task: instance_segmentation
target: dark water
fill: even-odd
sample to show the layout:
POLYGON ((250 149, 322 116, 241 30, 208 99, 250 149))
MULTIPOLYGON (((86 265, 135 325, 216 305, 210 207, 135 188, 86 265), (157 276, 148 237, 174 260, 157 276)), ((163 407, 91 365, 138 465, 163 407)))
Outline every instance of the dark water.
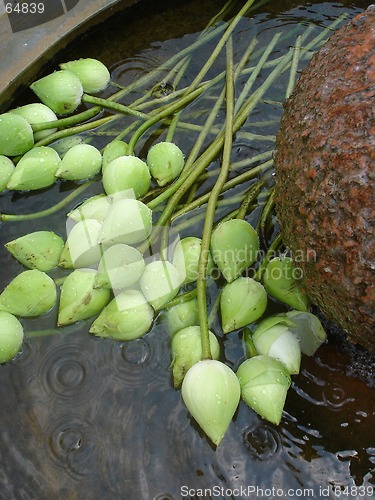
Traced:
MULTIPOLYGON (((97 339, 88 333, 91 321, 63 328, 56 335, 41 335, 54 327, 57 313, 56 308, 44 317, 23 321, 28 335, 22 353, 15 361, 0 367, 0 499, 137 499, 222 498, 369 498, 373 496, 375 454, 374 425, 374 393, 359 354, 349 355, 333 337, 311 358, 303 357, 301 373, 293 378, 281 424, 277 427, 264 421, 242 403, 220 446, 215 450, 190 418, 179 393, 171 388, 169 338, 161 315, 145 338, 126 343, 97 339)), ((77 57, 96 57, 111 67, 113 80, 124 86, 191 43, 223 2, 215 1, 145 3, 88 34, 85 39, 57 56, 53 64, 77 57)), ((313 23, 313 37, 345 11, 351 17, 368 6, 369 2, 279 2, 262 8, 251 18, 243 19, 234 35, 235 58, 256 34, 261 48, 280 30, 284 34, 273 56, 284 53, 299 34, 313 23)), ((40 194, 3 194, 0 198, 0 211, 12 213, 24 213, 47 208, 73 190, 74 184, 60 183, 40 194)), ((33 221, 1 224, 0 244, 27 232, 49 228, 65 237, 65 213, 85 197, 100 192, 102 184, 95 182, 82 196, 54 215, 33 221)), ((276 134, 288 77, 283 75, 254 112, 252 133, 270 135, 276 134)), ((272 149, 272 142, 238 136, 234 145, 235 161, 272 149)), ((235 333, 220 338, 226 363, 236 368, 244 356, 239 334, 235 333)), ((0 287, 5 286, 20 270, 20 265, 1 249, 0 256, 0 287)), ((82 138, 101 148, 128 121, 124 120, 115 127, 103 128, 101 135, 83 134, 82 138)), ((181 86, 187 85, 213 49, 211 45, 196 54, 181 86)), ((194 134, 180 132, 175 136, 182 149, 188 151, 194 142, 194 134)), ((188 110, 199 124, 207 104, 199 102, 188 110)), ((154 135, 145 137, 136 152, 142 156, 160 132, 154 131, 154 135)), ((199 222, 179 234, 199 235, 201 226, 199 222)), ((214 68, 217 72, 225 62, 221 57, 214 68)), ((228 199, 239 193, 239 189, 229 192, 228 199)), ((209 180, 199 190, 208 190, 209 180)))

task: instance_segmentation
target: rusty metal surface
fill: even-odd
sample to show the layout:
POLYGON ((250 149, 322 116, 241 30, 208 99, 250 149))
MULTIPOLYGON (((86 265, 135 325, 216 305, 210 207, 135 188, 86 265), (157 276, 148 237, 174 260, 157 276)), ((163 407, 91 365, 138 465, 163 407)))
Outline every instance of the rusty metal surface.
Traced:
MULTIPOLYGON (((38 26, 28 28, 17 31, 15 29, 21 29, 20 23, 12 25, 3 2, 0 5, 0 44, 1 48, 0 65, 0 110, 4 110, 16 96, 21 85, 29 84, 29 79, 36 74, 53 55, 90 26, 100 23, 117 11, 133 4, 138 0, 79 0, 70 10, 38 26)), ((65 9, 68 2, 63 2, 65 9)))

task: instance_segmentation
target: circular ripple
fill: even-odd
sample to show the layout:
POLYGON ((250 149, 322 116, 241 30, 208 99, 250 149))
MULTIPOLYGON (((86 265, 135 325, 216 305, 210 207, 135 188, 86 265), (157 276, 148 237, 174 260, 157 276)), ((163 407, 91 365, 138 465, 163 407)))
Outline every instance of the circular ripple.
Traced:
POLYGON ((100 443, 93 432, 93 426, 78 416, 69 415, 59 418, 58 422, 55 421, 53 427, 47 430, 46 435, 48 440, 47 445, 51 458, 56 465, 66 470, 69 475, 76 478, 80 478, 86 475, 92 474, 100 466, 102 454, 100 443))
POLYGON ((246 429, 243 434, 243 439, 245 446, 253 458, 260 461, 266 461, 277 455, 281 447, 281 440, 277 431, 267 425, 262 423, 246 429))
POLYGON ((160 382, 163 378, 168 385, 169 383, 169 377, 168 368, 170 361, 169 336, 153 330, 143 338, 119 343, 114 341, 109 355, 111 366, 115 376, 119 377, 124 384, 124 388, 132 388, 144 386, 151 383, 160 382))
POLYGON ((93 358, 85 347, 77 342, 71 342, 68 344, 56 344, 49 348, 44 355, 39 373, 46 391, 50 395, 57 396, 57 400, 65 403, 67 399, 71 400, 72 397, 80 403, 90 397, 94 394, 98 394, 100 387, 100 382, 99 372, 96 372, 93 358))
POLYGON ((327 387, 327 390, 322 393, 323 405, 333 409, 338 409, 342 408, 346 404, 351 403, 356 400, 351 397, 347 397, 347 396, 343 388, 337 384, 332 384, 332 386, 327 387))

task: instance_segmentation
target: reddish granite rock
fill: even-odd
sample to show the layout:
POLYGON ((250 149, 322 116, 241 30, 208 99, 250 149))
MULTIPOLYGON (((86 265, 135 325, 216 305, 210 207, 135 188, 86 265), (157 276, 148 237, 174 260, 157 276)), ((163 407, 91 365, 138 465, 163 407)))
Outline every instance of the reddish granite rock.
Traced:
POLYGON ((276 205, 284 241, 294 253, 305 258, 300 264, 304 272, 304 283, 311 300, 318 305, 325 315, 348 333, 350 339, 375 352, 375 237, 374 233, 375 201, 375 5, 366 10, 336 32, 315 56, 298 81, 294 92, 286 102, 275 150, 276 184, 276 205))

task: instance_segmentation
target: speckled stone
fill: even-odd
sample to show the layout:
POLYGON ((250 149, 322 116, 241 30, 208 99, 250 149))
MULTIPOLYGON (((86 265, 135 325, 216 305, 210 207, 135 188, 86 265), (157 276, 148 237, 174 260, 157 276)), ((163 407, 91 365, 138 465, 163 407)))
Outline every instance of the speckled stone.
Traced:
POLYGON ((347 332, 349 339, 375 352, 375 238, 374 234, 375 202, 374 184, 375 172, 375 4, 337 31, 314 57, 298 81, 294 92, 286 102, 275 149, 276 187, 275 199, 284 242, 304 260, 298 264, 303 268, 305 287, 310 297, 326 316, 347 332))

